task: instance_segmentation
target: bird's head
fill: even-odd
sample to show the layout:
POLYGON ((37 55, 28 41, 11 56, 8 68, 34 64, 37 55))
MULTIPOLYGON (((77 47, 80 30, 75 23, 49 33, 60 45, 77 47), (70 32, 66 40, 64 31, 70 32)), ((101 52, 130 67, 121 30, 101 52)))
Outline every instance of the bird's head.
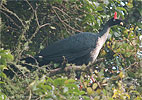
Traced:
POLYGON ((109 20, 108 19, 107 25, 108 23, 109 27, 116 25, 123 25, 123 21, 119 19, 117 19, 117 12, 115 12, 114 15, 114 17, 109 20))

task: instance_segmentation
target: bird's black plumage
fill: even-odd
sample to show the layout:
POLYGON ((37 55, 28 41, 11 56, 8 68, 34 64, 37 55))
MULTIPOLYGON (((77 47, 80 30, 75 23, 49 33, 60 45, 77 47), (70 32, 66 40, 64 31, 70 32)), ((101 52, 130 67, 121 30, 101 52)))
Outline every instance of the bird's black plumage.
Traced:
POLYGON ((78 65, 80 65, 84 63, 84 64, 88 64, 88 62, 89 62, 91 58, 90 58, 89 54, 94 47, 95 49, 96 43, 96 41, 98 37, 97 35, 99 34, 94 34, 87 32, 83 32, 81 33, 80 33, 70 37, 63 40, 58 41, 42 50, 37 56, 42 56, 42 57, 39 61, 40 65, 48 64, 51 61, 58 63, 62 63, 64 59, 68 61, 68 63, 74 63, 78 65))
POLYGON ((78 65, 87 64, 94 61, 98 55, 99 51, 106 40, 109 32, 110 27, 116 25, 120 24, 123 21, 116 19, 112 18, 105 24, 103 30, 101 31, 97 34, 89 32, 84 32, 77 34, 65 39, 58 41, 53 44, 48 46, 39 53, 36 57, 38 61, 40 66, 45 65, 52 61, 56 63, 62 63, 65 59, 68 63, 72 63, 78 65), (99 44, 99 39, 102 44, 99 44), (98 47, 99 49, 96 48, 98 47), (106 33, 106 37, 105 35, 106 33), (104 41, 103 39, 104 37, 104 41), (96 50, 98 51, 95 51, 96 50))

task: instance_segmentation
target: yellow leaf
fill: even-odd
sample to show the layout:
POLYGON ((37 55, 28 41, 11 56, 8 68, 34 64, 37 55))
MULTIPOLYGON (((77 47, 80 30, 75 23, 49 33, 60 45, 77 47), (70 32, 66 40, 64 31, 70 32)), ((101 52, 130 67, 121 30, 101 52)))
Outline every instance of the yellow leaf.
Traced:
POLYGON ((100 96, 94 96, 96 97, 92 100, 100 100, 100 96))
POLYGON ((131 26, 130 31, 133 31, 134 29, 134 27, 132 27, 131 26))
POLYGON ((103 49, 101 54, 102 56, 106 55, 105 49, 104 51, 103 49))
POLYGON ((114 49, 115 47, 114 43, 111 48, 114 49))
POLYGON ((122 32, 125 34, 126 34, 130 31, 127 29, 126 29, 122 32))
POLYGON ((120 71, 119 76, 121 79, 125 77, 124 76, 123 72, 121 72, 120 71))
POLYGON ((136 26, 135 29, 136 30, 140 27, 136 26))
POLYGON ((107 79, 105 79, 101 82, 104 84, 107 84, 107 79))
POLYGON ((97 74, 98 74, 98 71, 97 70, 93 71, 97 74))
POLYGON ((120 53, 121 51, 121 49, 119 47, 116 51, 118 52, 116 53, 120 53))
POLYGON ((126 94, 126 95, 128 98, 129 100, 130 98, 129 94, 126 94))
POLYGON ((112 98, 116 98, 118 94, 117 90, 115 88, 113 91, 114 93, 112 97, 112 98))
POLYGON ((97 94, 101 94, 102 90, 100 89, 98 89, 96 90, 97 94))
POLYGON ((63 83, 68 84, 69 83, 68 80, 64 80, 66 81, 63 83))
POLYGON ((88 87, 87 90, 88 95, 94 94, 93 93, 93 91, 91 87, 88 87))
POLYGON ((30 84, 28 87, 29 90, 33 88, 33 87, 36 83, 36 80, 35 80, 31 83, 30 84))
POLYGON ((50 26, 51 29, 57 29, 53 26, 50 26))
POLYGON ((107 47, 110 48, 109 44, 107 47))
POLYGON ((87 88, 87 82, 84 82, 84 87, 87 88))
POLYGON ((96 89, 98 85, 97 83, 94 83, 92 87, 94 89, 96 89))
POLYGON ((132 6, 134 5, 130 2, 128 2, 127 6, 130 8, 134 7, 132 6))

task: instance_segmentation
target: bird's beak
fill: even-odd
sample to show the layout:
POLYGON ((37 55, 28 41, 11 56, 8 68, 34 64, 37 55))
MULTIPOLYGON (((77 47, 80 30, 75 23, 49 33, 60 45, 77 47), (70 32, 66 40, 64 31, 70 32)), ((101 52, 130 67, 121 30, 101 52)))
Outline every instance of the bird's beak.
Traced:
POLYGON ((120 25, 123 26, 123 22, 120 22, 120 25))

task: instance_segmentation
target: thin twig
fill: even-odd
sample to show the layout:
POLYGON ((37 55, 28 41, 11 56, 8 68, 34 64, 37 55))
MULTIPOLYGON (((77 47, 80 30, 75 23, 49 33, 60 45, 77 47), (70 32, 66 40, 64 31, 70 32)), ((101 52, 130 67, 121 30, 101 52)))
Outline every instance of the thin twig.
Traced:
POLYGON ((28 100, 31 100, 32 94, 31 90, 30 89, 29 93, 30 91, 28 100))
POLYGON ((35 10, 34 14, 35 12, 35 16, 38 27, 40 27, 40 26, 37 15, 37 11, 35 10))
POLYGON ((51 24, 49 23, 45 23, 47 24, 40 25, 39 29, 40 28, 44 27, 51 24))
POLYGON ((26 77, 25 74, 23 74, 21 70, 18 68, 16 64, 12 63, 7 63, 9 64, 8 68, 18 77, 20 76, 9 66, 15 65, 13 66, 16 67, 20 72, 20 74, 21 72, 23 76, 26 77))
POLYGON ((52 6, 52 8, 54 8, 58 10, 63 13, 71 19, 71 17, 69 15, 59 8, 55 6, 52 6))
POLYGON ((6 17, 10 19, 10 21, 14 23, 16 27, 17 26, 18 28, 22 28, 20 26, 15 23, 13 19, 4 12, 0 10, 0 12, 4 14, 6 17))
POLYGON ((25 27, 24 23, 22 21, 17 15, 17 14, 13 12, 8 9, 3 5, 2 5, 1 9, 15 16, 21 23, 23 27, 25 27), (3 7, 3 8, 2 9, 2 7, 3 7))
MULTIPOLYGON (((70 16, 66 13, 64 12, 66 11, 64 11, 59 8, 55 6, 51 6, 54 8, 58 10, 64 14, 68 17, 70 18, 68 19, 72 19, 71 16, 70 16)), ((81 28, 80 25, 78 25, 76 21, 74 23, 79 27, 81 28)), ((70 11, 68 10, 62 5, 61 5, 63 8, 67 10, 67 12, 70 11)))
POLYGON ((82 32, 79 30, 75 29, 63 21, 57 13, 55 9, 53 7, 53 10, 56 15, 61 22, 67 26, 74 31, 78 32, 82 32))
POLYGON ((36 11, 38 7, 37 5, 35 10, 31 4, 30 4, 28 0, 26 0, 26 1, 31 8, 35 16, 38 27, 40 27, 40 26, 37 15, 37 11, 36 11))
POLYGON ((138 62, 134 62, 134 63, 130 65, 125 69, 124 70, 124 71, 129 69, 130 68, 135 65, 138 65, 138 62))
MULTIPOLYGON (((68 16, 68 14, 67 14, 62 10, 55 6, 51 6, 54 8, 58 10, 67 16, 71 18, 72 17, 68 16)), ((65 28, 67 32, 67 33, 71 35, 67 28, 65 24, 62 25, 65 27, 65 28)))

